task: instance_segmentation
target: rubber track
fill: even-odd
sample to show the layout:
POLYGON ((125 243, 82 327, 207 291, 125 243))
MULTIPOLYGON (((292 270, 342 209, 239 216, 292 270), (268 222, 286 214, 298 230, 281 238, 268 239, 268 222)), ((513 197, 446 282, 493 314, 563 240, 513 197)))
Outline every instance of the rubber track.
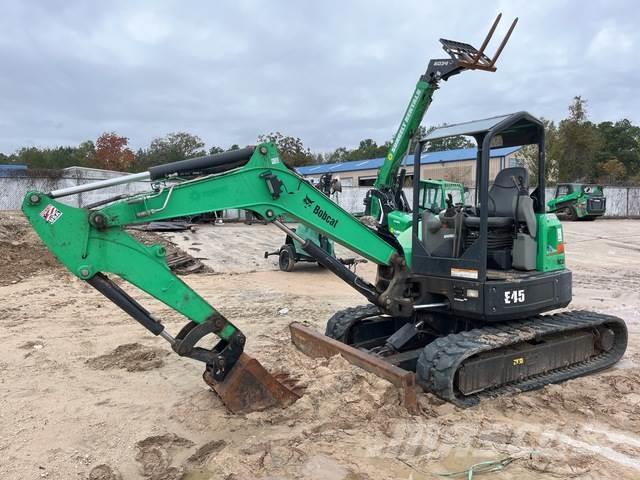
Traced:
POLYGON ((370 304, 347 308, 337 312, 328 320, 325 335, 342 342, 346 342, 345 334, 352 325, 369 317, 377 316, 381 313, 379 308, 376 305, 370 304))
POLYGON ((437 339, 425 347, 419 358, 417 366, 417 381, 425 390, 461 407, 475 406, 481 399, 494 397, 508 393, 534 390, 549 384, 556 383, 593 373, 609 367, 617 362, 625 352, 627 344, 627 329, 623 320, 617 317, 586 311, 572 311, 547 315, 543 315, 520 321, 514 321, 448 335, 437 339), (615 335, 615 343, 611 350, 599 354, 587 360, 518 381, 466 396, 456 390, 454 384, 456 373, 466 359, 476 354, 505 347, 552 334, 595 327, 605 325, 613 330, 615 335))

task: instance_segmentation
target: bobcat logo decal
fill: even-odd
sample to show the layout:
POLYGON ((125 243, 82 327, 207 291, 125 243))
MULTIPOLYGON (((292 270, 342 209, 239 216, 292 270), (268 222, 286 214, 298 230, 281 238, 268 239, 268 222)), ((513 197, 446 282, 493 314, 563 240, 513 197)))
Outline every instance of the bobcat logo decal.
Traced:
POLYGON ((305 208, 307 208, 313 205, 314 201, 311 199, 306 195, 303 201, 305 208))

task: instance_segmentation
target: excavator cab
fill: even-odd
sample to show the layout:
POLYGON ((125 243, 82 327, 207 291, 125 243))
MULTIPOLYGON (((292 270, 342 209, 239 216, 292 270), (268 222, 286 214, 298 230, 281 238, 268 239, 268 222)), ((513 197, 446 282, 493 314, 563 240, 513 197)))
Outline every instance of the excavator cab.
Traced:
MULTIPOLYGON (((537 176, 537 188, 530 193, 531 183, 528 169, 515 161, 513 166, 505 165, 505 154, 513 150, 503 150, 497 155, 492 153, 499 149, 533 144, 538 146, 538 172, 544 172, 544 128, 542 123, 525 111, 507 115, 435 129, 419 144, 460 134, 473 137, 478 145, 475 169, 475 192, 469 204, 459 203, 436 213, 432 210, 414 211, 411 244, 411 271, 419 283, 432 286, 423 288, 429 298, 433 289, 446 293, 445 298, 451 309, 464 315, 487 320, 531 316, 546 310, 567 306, 571 298, 571 274, 565 267, 562 228, 556 217, 545 213, 545 179, 542 173, 537 176), (505 306, 502 299, 513 290, 523 291, 522 300, 505 306)), ((417 151, 414 162, 414 202, 419 202, 420 170, 420 156, 417 151)))

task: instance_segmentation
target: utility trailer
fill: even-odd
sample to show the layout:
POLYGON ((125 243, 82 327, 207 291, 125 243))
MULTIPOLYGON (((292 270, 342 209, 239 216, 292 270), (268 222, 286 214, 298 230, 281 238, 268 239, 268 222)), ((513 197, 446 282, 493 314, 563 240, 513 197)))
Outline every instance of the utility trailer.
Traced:
MULTIPOLYGON (((307 254, 303 247, 303 242, 298 241, 287 233, 284 244, 277 250, 271 252, 267 251, 263 254, 265 259, 271 256, 278 256, 278 264, 280 271, 289 272, 293 271, 295 264, 300 262, 317 263, 317 259, 311 255, 307 254)), ((334 241, 325 235, 303 224, 301 224, 291 230, 296 233, 296 237, 304 241, 308 240, 314 243, 328 255, 336 258, 334 241)), ((337 195, 343 190, 339 179, 328 173, 321 176, 316 188, 328 197, 337 201, 337 195)), ((352 258, 337 258, 338 261, 355 269, 358 263, 366 263, 365 259, 352 258)))

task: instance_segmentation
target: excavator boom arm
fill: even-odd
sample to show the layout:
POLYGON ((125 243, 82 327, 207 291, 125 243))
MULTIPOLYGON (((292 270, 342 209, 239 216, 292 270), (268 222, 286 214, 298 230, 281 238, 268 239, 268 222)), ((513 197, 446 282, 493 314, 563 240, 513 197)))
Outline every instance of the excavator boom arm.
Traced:
POLYGON ((388 265, 396 250, 373 230, 366 226, 297 174, 282 163, 274 144, 264 144, 256 148, 248 163, 240 168, 174 185, 168 185, 155 195, 145 194, 112 204, 99 211, 107 225, 115 227, 198 214, 215 210, 236 209, 250 210, 270 221, 282 216, 292 217, 373 262, 388 265))
POLYGON ((434 92, 438 89, 439 82, 444 81, 466 70, 496 71, 495 64, 515 27, 518 19, 514 20, 493 57, 487 57, 485 51, 503 14, 499 14, 492 25, 479 50, 468 44, 452 40, 440 39, 443 48, 450 58, 431 59, 424 74, 419 79, 388 151, 384 162, 378 173, 374 187, 368 194, 365 200, 366 212, 378 220, 385 229, 387 216, 381 213, 397 210, 410 212, 410 207, 405 200, 397 198, 402 187, 399 183, 398 171, 414 137, 419 130, 420 125, 432 101, 434 92), (372 201, 375 196, 378 201, 372 201))
MULTIPOLYGON (((124 230, 127 226, 146 222, 234 208, 251 210, 282 228, 287 229, 278 219, 282 216, 292 217, 378 264, 389 265, 398 254, 396 248, 351 215, 281 162, 275 145, 266 143, 239 153, 231 152, 154 167, 149 172, 93 184, 48 193, 28 192, 24 199, 22 209, 35 230, 53 254, 76 276, 92 285, 154 334, 167 339, 177 353, 207 363, 206 383, 223 382, 236 363, 240 362, 253 376, 251 381, 258 384, 261 395, 267 384, 280 395, 280 388, 254 360, 247 360, 243 353, 245 338, 240 330, 169 269, 162 245, 145 246, 124 230), (152 191, 111 202, 100 208, 77 208, 61 202, 60 197, 142 178, 154 180, 152 191), (158 320, 105 274, 114 274, 149 294, 188 318, 190 322, 173 338, 158 320), (220 337, 220 343, 210 351, 195 345, 208 333, 220 337), (202 175, 191 180, 179 181, 179 175, 202 175), (256 370, 262 372, 256 382, 253 374, 256 370)), ((375 304, 381 292, 338 262, 322 253, 311 241, 302 246, 375 304)), ((228 395, 224 402, 230 407, 244 395, 233 389, 215 390, 228 395)), ((234 410, 253 409, 255 405, 240 405, 234 410)), ((240 375, 239 388, 246 388, 246 379, 240 375)))

